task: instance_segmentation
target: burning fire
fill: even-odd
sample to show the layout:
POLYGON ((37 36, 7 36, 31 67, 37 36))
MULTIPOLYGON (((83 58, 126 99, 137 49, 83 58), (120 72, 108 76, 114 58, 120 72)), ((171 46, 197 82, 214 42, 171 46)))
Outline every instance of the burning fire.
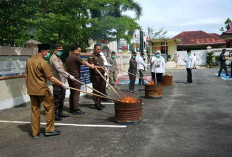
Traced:
POLYGON ((152 82, 147 81, 147 85, 155 85, 155 84, 152 80, 152 82))
POLYGON ((127 96, 121 99, 119 99, 117 100, 123 103, 137 103, 141 101, 137 98, 133 98, 129 96, 127 96))

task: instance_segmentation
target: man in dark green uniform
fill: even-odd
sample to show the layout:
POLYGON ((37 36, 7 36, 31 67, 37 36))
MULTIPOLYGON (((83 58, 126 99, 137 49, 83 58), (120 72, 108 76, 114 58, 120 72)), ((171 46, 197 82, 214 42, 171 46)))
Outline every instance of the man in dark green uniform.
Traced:
POLYGON ((131 58, 129 62, 129 67, 128 72, 132 74, 129 74, 129 81, 130 79, 129 86, 129 90, 131 93, 135 92, 134 88, 136 79, 136 76, 135 76, 137 73, 137 67, 136 56, 136 52, 133 51, 132 54, 131 58))

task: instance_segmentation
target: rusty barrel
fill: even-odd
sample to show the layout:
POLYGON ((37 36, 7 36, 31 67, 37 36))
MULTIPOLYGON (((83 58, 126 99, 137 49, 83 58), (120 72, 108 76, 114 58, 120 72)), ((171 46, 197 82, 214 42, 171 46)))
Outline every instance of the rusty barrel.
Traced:
POLYGON ((142 100, 140 99, 139 98, 139 102, 135 103, 125 103, 118 101, 115 102, 115 120, 117 123, 126 124, 135 124, 139 122, 142 118, 142 100))
POLYGON ((162 78, 162 83, 161 81, 162 85, 163 86, 172 86, 173 84, 173 76, 171 75, 163 75, 162 78))
POLYGON ((162 98, 162 85, 161 84, 151 85, 147 85, 146 83, 145 88, 145 97, 150 98, 162 98))

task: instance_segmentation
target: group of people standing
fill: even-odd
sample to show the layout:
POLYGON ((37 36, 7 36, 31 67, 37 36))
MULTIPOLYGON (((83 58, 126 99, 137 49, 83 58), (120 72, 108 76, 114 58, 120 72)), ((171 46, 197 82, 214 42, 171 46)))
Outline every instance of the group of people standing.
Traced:
MULTIPOLYGON (((69 114, 64 113, 63 109, 66 90, 72 87, 78 90, 70 90, 69 103, 70 113, 76 115, 81 115, 86 113, 80 109, 79 102, 80 91, 77 91, 81 88, 80 77, 80 73, 81 65, 84 65, 90 68, 90 80, 92 84, 94 89, 102 93, 106 94, 106 81, 101 76, 101 74, 106 78, 109 71, 110 64, 108 64, 106 59, 104 58, 106 54, 101 54, 102 49, 100 44, 95 44, 94 48, 94 52, 88 57, 88 61, 83 60, 80 56, 81 52, 81 47, 77 44, 73 46, 70 53, 68 58, 66 60, 66 71, 64 67, 64 64, 60 58, 63 54, 63 50, 62 45, 56 43, 53 47, 53 53, 51 57, 49 52, 50 50, 50 44, 38 44, 38 54, 32 57, 28 60, 26 64, 25 75, 25 79, 27 87, 27 92, 30 97, 31 101, 31 122, 32 136, 35 140, 40 134, 40 107, 42 102, 45 109, 46 122, 47 122, 45 129, 45 136, 53 136, 61 134, 59 130, 55 130, 54 121, 59 121, 63 119, 61 118, 69 117, 69 114), (52 82, 53 90, 53 96, 46 83, 47 78, 52 82), (49 58, 50 65, 44 58, 49 58), (66 84, 67 79, 69 85, 66 84)), ((101 103, 101 97, 93 96, 94 105, 97 110, 101 110, 105 107, 101 103)), ((112 57, 109 61, 111 64, 116 65, 115 57, 115 53, 112 51, 112 57)), ((111 66, 111 74, 114 75, 117 73, 117 69, 112 70, 111 66)), ((116 76, 112 76, 112 78, 116 78, 116 76)), ((95 91, 92 92, 97 94, 95 91)), ((108 50, 106 46, 105 49, 108 50)))
MULTIPOLYGON (((136 77, 137 72, 139 72, 139 85, 143 85, 145 84, 144 81, 143 76, 144 78, 144 73, 146 69, 145 59, 144 54, 141 53, 140 56, 136 56, 136 52, 132 52, 131 58, 129 62, 129 68, 128 70, 130 83, 129 81, 129 91, 132 93, 136 91, 134 89, 136 77)), ((161 52, 158 50, 157 50, 154 56, 150 59, 151 71, 152 81, 157 83, 161 83, 163 73, 165 73, 166 64, 165 63, 165 59, 161 56, 161 52)))

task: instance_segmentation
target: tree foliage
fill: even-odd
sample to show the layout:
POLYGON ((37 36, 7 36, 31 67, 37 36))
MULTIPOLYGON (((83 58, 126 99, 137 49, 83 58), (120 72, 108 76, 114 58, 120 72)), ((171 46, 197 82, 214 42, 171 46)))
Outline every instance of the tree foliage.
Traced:
POLYGON ((223 32, 229 29, 229 23, 232 22, 230 18, 226 18, 228 19, 224 22, 225 26, 220 28, 219 31, 223 32))
POLYGON ((0 45, 7 45, 12 44, 20 45, 28 40, 28 36, 34 36, 34 39, 44 43, 61 43, 66 47, 68 47, 74 43, 79 43, 84 48, 88 47, 88 41, 90 38, 99 42, 103 40, 111 41, 123 38, 129 41, 131 41, 134 30, 140 28, 138 24, 134 21, 141 15, 142 8, 133 0, 0 0, 0 45), (137 17, 133 18, 123 15, 124 12, 129 10, 135 11, 137 17))
POLYGON ((155 32, 155 31, 152 27, 148 27, 147 30, 147 32, 149 39, 163 39, 167 38, 166 35, 168 31, 165 31, 164 28, 160 28, 159 31, 155 32))

